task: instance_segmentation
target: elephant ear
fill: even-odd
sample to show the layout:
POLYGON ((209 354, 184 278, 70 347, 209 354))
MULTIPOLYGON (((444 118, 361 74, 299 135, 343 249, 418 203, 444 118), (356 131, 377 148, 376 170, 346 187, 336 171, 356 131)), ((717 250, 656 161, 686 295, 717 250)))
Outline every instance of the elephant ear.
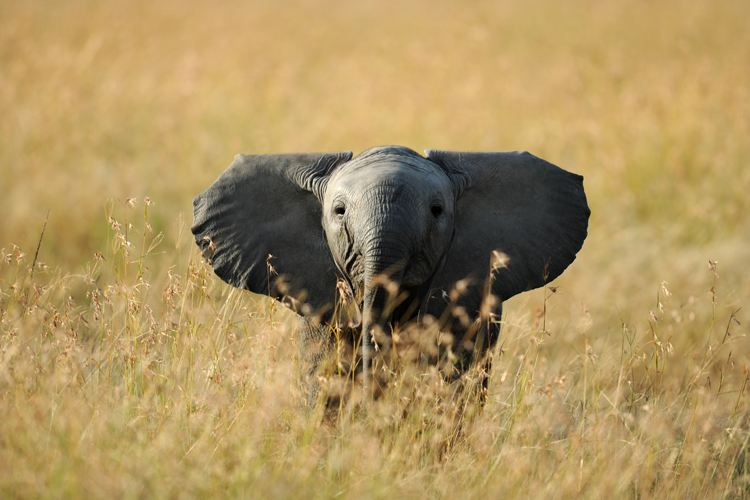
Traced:
POLYGON ((569 172, 526 152, 486 153, 467 153, 440 151, 426 151, 427 158, 441 166, 453 181, 456 191, 455 235, 443 269, 434 280, 434 286, 448 289, 461 279, 469 278, 470 288, 468 296, 476 302, 484 295, 487 279, 491 271, 491 293, 503 301, 521 292, 542 286, 557 277, 573 262, 587 235, 587 226, 590 213, 583 187, 583 177, 569 172))
POLYGON ((332 305, 335 295, 336 280, 335 267, 323 235, 321 220, 322 209, 320 201, 329 175, 338 165, 351 159, 351 152, 324 154, 238 155, 230 166, 209 188, 194 199, 194 224, 192 229, 196 242, 218 276, 233 286, 279 299, 301 314, 310 314, 324 310, 332 305))

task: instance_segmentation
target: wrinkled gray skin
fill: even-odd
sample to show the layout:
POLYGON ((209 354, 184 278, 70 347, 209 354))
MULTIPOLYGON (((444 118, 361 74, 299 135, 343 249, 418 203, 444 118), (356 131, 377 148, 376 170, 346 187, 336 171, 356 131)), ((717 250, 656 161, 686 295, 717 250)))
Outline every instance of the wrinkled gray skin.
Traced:
MULTIPOLYGON (((232 285, 279 299, 302 316, 301 339, 308 372, 312 374, 332 342, 326 324, 333 322, 337 278, 343 279, 361 314, 360 332, 370 333, 375 326, 387 333, 394 323, 402 324, 428 314, 441 319, 443 329, 453 332, 460 371, 486 352, 498 339, 502 301, 520 292, 536 288, 554 279, 573 261, 586 236, 589 213, 581 178, 527 153, 468 153, 428 151, 425 157, 407 148, 391 146, 369 149, 352 160, 351 153, 272 155, 239 155, 223 175, 194 201, 195 222, 192 230, 201 249, 219 277, 232 285), (408 298, 395 308, 389 306, 384 275, 408 298), (453 303, 446 298, 458 280, 462 280, 461 297, 453 303), (269 272, 269 261, 278 275, 269 272)), ((361 335, 363 376, 365 386, 371 352, 371 334, 361 335)))

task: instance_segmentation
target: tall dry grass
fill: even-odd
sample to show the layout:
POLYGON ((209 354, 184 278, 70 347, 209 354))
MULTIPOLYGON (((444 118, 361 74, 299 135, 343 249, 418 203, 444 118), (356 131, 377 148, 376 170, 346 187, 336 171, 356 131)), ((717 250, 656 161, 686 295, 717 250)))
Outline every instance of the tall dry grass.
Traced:
POLYGON ((750 235, 750 38, 747 2, 535 2, 405 3, 296 1, 279 6, 265 3, 93 2, 74 0, 63 4, 0 1, 0 488, 1 496, 278 496, 283 497, 384 496, 717 497, 748 496, 748 323, 750 235), (202 265, 189 234, 191 197, 213 180, 236 152, 361 149, 383 143, 450 149, 526 149, 584 175, 593 213, 589 237, 580 256, 556 286, 517 297, 506 304, 502 344, 497 348, 487 403, 481 411, 474 401, 447 398, 445 384, 433 373, 404 369, 384 398, 365 413, 344 412, 335 424, 304 410, 297 382, 293 318, 278 305, 225 287, 202 265), (464 404, 460 434, 450 414, 464 404))

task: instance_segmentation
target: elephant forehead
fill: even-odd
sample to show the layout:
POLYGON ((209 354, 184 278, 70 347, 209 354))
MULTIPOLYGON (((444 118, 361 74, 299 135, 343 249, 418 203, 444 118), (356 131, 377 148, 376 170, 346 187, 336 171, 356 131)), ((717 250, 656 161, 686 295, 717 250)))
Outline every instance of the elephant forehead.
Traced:
POLYGON ((412 191, 419 192, 450 189, 449 179, 438 167, 427 160, 419 158, 387 157, 369 161, 352 161, 336 171, 332 180, 333 188, 342 189, 354 193, 358 192, 363 193, 381 187, 397 188, 401 191, 412 191))

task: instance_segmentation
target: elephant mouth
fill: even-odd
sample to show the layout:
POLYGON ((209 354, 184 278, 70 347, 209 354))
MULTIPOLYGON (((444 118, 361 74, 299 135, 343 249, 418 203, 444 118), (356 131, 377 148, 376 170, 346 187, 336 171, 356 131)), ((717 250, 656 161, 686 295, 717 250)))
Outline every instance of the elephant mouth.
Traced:
POLYGON ((431 264, 429 258, 425 253, 421 252, 408 262, 405 267, 400 285, 409 289, 418 289, 430 281, 437 266, 431 264))
MULTIPOLYGON (((402 286, 393 287, 387 291, 387 298, 380 317, 378 323, 382 325, 387 325, 392 328, 385 328, 385 333, 390 335, 390 330, 417 318, 423 310, 428 297, 430 288, 429 284, 422 284, 417 286, 402 286)), ((359 293, 358 299, 348 304, 348 327, 353 328, 358 328, 362 326, 362 313, 364 306, 363 294, 359 293)))
MULTIPOLYGON (((412 286, 401 284, 392 283, 391 286, 386 286, 387 298, 383 311, 383 315, 380 319, 379 323, 394 327, 418 317, 424 306, 426 300, 429 295, 429 284, 420 284, 412 286)), ((361 328, 364 306, 364 285, 356 286, 352 284, 350 279, 344 276, 339 287, 340 301, 340 309, 343 313, 344 321, 349 328, 361 328)), ((390 329, 386 329, 388 335, 390 329)))
POLYGON ((389 324, 396 326, 407 322, 419 317, 424 308, 427 299, 429 296, 430 282, 412 286, 401 286, 399 292, 399 297, 393 305, 392 314, 387 319, 389 324))
MULTIPOLYGON (((390 279, 385 276, 376 277, 375 284, 386 290, 387 299, 380 322, 392 326, 396 326, 418 317, 423 310, 428 296, 434 272, 433 266, 429 264, 427 256, 421 253, 414 258, 410 259, 404 267, 397 280, 390 279)), ((345 269, 336 261, 336 267, 339 272, 341 284, 339 288, 339 293, 345 314, 345 322, 349 328, 361 328, 364 306, 364 298, 366 290, 364 267, 364 260, 361 254, 353 253, 345 264, 345 269)))

